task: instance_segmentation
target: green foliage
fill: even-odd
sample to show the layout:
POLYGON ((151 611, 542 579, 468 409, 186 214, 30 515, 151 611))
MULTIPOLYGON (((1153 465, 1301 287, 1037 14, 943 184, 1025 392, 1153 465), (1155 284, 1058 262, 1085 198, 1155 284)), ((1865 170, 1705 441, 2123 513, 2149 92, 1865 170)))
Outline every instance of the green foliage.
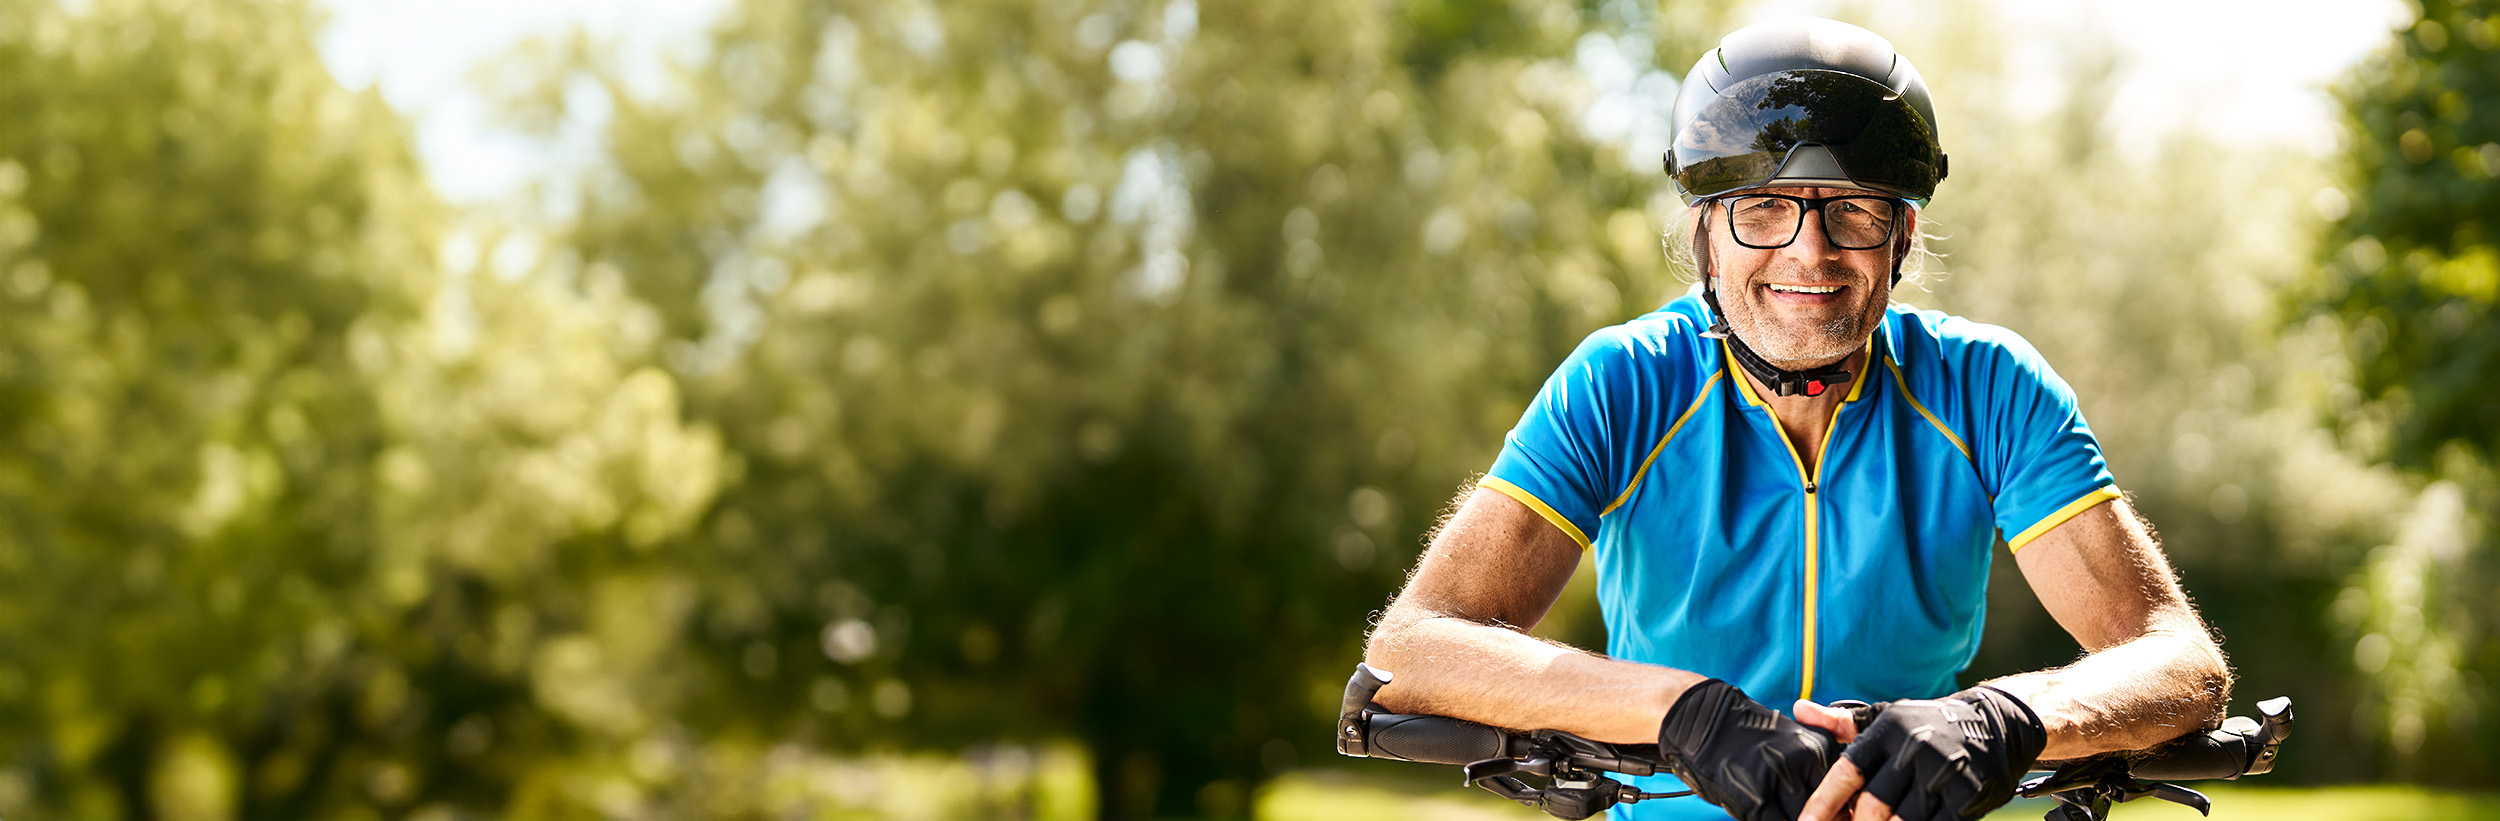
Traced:
POLYGON ((2500 753, 2500 724, 2488 682, 2500 673, 2500 618, 2487 604, 2500 583, 2490 511, 2500 508, 2500 486, 2491 467, 2500 454, 2500 220, 2500 3, 2423 0, 2417 18, 2339 88, 2348 122, 2341 189, 2320 194, 2331 210, 2346 211, 2323 236, 2321 273, 2304 293, 2311 323, 2341 335, 2349 378, 2311 405, 2337 416, 2343 437, 2356 450, 2402 468, 2426 486, 2393 535, 2354 571, 2335 611, 2356 640, 2353 660, 2367 676, 2362 713, 2374 744, 2405 775, 2454 783, 2480 783, 2500 753))
POLYGON ((1561 4, 1514 4, 1506 0, 1409 0, 1402 9, 1403 63, 1414 75, 1428 81, 1438 76, 1451 62, 1463 56, 1487 56, 1532 53, 1536 45, 1535 23, 1527 14, 1539 10, 1549 14, 1571 14, 1577 10, 1561 4))
MULTIPOLYGON (((372 396, 331 374, 353 371, 347 338, 409 322, 432 280, 407 262, 426 250, 377 223, 431 221, 412 168, 377 104, 336 93, 308 49, 192 48, 183 31, 194 26, 211 42, 240 43, 240 28, 303 36, 294 9, 174 10, 108 3, 79 20, 47 5, 14 4, 0 27, 1 78, 0 221, 9 226, 0 259, 9 280, 0 429, 11 457, 0 480, 9 535, 5 555, 8 732, 43 751, 36 788, 66 796, 77 814, 147 813, 154 758, 177 749, 227 778, 257 753, 218 743, 257 734, 266 748, 291 746, 263 705, 298 700, 311 712, 329 695, 352 716, 339 663, 359 621, 378 627, 393 615, 355 602, 373 486, 335 466, 370 457, 381 434, 372 396), (307 537, 344 537, 335 548, 307 537)), ((200 798, 212 813, 237 806, 232 783, 200 798)), ((314 729, 299 758, 353 728, 314 729)), ((300 789, 278 778, 277 796, 300 789)))
POLYGON ((2487 463, 2500 453, 2500 343, 2500 235, 2500 101, 2500 3, 2424 0, 2420 18, 2361 68, 2340 93, 2349 117, 2346 184, 2350 211, 2329 234, 2325 276, 2317 299, 2352 327, 2352 350, 2363 398, 2390 403, 2381 420, 2386 430, 2368 433, 2364 446, 2381 446, 2400 463, 2416 469, 2431 468, 2441 448, 2455 444, 2487 463))
POLYGON ((497 806, 516 791, 591 792, 563 782, 597 775, 575 753, 668 703, 661 667, 673 581, 637 570, 708 501, 720 460, 716 439, 678 424, 674 383, 658 371, 628 367, 606 323, 619 306, 549 286, 541 276, 469 274, 473 260, 436 261, 447 218, 423 184, 399 120, 377 97, 340 90, 317 59, 304 6, 126 1, 65 10, 46 3, 0 5, 0 243, 0 569, 0 725, 12 766, 0 787, 10 811, 82 817, 348 817, 404 814, 430 804, 497 806))

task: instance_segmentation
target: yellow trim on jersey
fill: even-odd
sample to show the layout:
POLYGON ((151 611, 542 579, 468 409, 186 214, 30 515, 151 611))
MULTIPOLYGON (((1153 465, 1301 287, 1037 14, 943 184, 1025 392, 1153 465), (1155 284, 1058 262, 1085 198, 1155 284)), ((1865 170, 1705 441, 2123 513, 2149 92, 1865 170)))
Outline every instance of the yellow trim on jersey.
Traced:
POLYGON ((1853 381, 1852 390, 1834 410, 1818 450, 1818 457, 1814 472, 1813 490, 1808 490, 1806 508, 1805 607, 1803 632, 1804 644, 1800 699, 1812 700, 1817 664, 1817 646, 1819 607, 1819 530, 1817 522, 1819 506, 1814 500, 1820 489, 1822 468, 1827 466, 1829 448, 1836 436, 1839 414, 1860 397, 1860 389, 1868 379, 1862 377, 1853 381))
POLYGON ((1710 395, 1716 384, 1725 374, 1721 372, 1712 374, 1695 400, 1654 446, 1642 463, 1631 481, 1615 499, 1599 513, 1601 518, 1625 503, 1636 489, 1659 454, 1680 428, 1699 410, 1710 395))
POLYGON ((2015 552, 2056 526, 2103 502, 2122 497, 2122 492, 2113 485, 2099 488, 2068 504, 2026 529, 2008 541, 2009 553, 2015 552))
POLYGON ((1945 425, 1907 390, 1906 381, 1897 365, 1886 355, 1884 364, 1894 375, 1896 387, 1902 397, 1943 435, 1968 459, 1973 459, 1970 449, 1963 440, 1945 425))
POLYGON ((1479 487, 1490 488, 1509 496, 1527 506, 1556 526, 1585 552, 1591 549, 1591 541, 1584 533, 1566 518, 1533 494, 1513 484, 1495 477, 1487 476, 1479 480, 1479 487))

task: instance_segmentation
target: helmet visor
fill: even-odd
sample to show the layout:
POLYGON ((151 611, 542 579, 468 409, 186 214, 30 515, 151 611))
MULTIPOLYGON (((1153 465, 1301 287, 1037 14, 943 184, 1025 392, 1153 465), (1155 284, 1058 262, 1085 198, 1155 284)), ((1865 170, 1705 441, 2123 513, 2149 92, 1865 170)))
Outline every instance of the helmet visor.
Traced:
POLYGON ((1672 148, 1675 179, 1689 197, 1705 197, 1770 182, 1796 146, 1812 144, 1826 148, 1850 180, 1863 187, 1922 203, 1929 199, 1943 172, 1942 155, 1932 125, 1893 90, 1854 74, 1806 68, 1747 78, 1714 97, 1675 138, 1672 148))

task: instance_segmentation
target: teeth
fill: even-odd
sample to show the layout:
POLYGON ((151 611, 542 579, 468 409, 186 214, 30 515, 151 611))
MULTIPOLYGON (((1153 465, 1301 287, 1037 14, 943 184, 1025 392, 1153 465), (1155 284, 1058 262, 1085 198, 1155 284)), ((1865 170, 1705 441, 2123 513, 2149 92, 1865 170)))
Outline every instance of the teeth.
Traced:
POLYGON ((1776 291, 1810 294, 1825 294, 1834 293, 1840 290, 1839 286, 1798 286, 1771 284, 1767 286, 1776 291))

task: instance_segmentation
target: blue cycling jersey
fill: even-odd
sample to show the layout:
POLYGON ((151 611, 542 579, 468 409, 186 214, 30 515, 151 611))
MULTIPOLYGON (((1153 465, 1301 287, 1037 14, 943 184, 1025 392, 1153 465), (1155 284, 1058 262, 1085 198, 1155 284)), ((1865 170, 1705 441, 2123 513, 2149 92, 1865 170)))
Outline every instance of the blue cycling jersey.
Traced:
MULTIPOLYGON (((1980 642, 1989 565, 2000 536, 2015 551, 2059 523, 2119 494, 2069 388, 2028 343, 2007 329, 1894 305, 1874 333, 1867 365, 1834 415, 1811 472, 1719 341, 1700 335, 1710 323, 1700 297, 1690 294, 1644 317, 1594 333, 1549 377, 1481 484, 1524 502, 1594 554, 1610 656, 1687 670, 1725 680, 1783 713, 1791 700, 1927 698, 1949 693, 1980 642)), ((1619 819, 1724 816, 1696 798, 1622 806, 1619 819)), ((1640 781, 1646 791, 1682 789, 1664 776, 1640 781)))

